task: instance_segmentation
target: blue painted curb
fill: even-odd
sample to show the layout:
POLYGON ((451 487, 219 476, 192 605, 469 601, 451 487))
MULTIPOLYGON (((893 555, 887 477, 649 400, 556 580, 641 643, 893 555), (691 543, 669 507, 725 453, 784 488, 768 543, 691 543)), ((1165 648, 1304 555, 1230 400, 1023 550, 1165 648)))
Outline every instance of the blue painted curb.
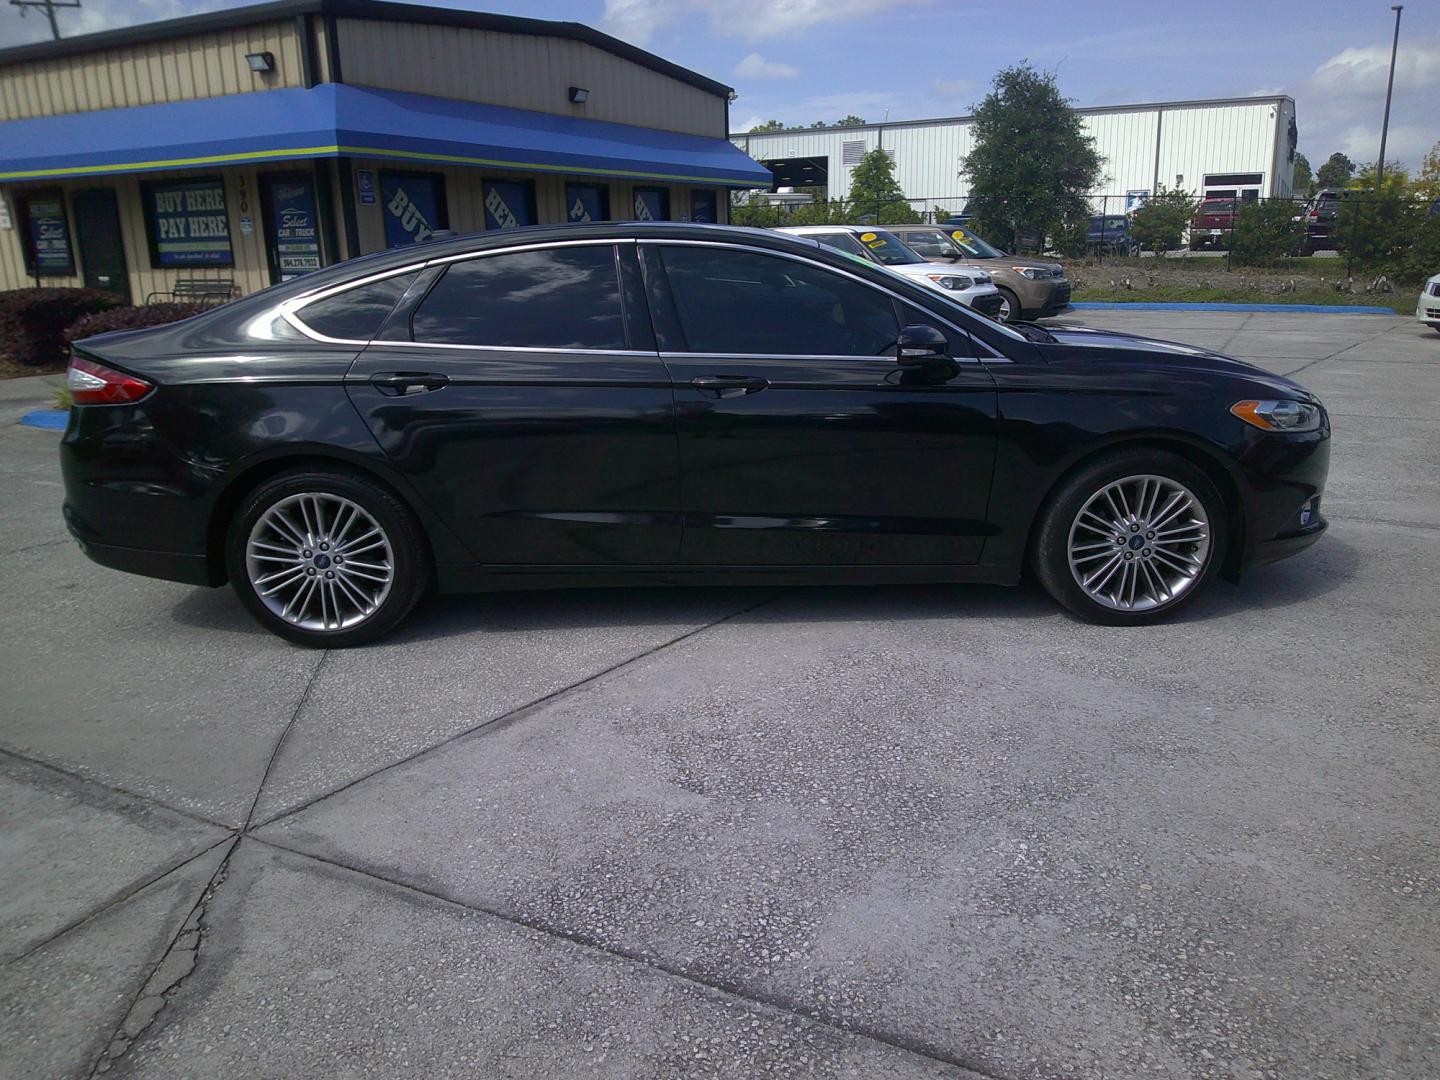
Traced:
POLYGON ((21 417, 20 423, 26 425, 39 428, 53 430, 64 430, 68 421, 68 410, 32 410, 21 417))
POLYGON ((1398 315, 1393 308, 1377 306, 1349 305, 1267 304, 1204 302, 1185 303, 1181 302, 1077 302, 1070 305, 1074 309, 1109 310, 1194 311, 1366 314, 1398 315))

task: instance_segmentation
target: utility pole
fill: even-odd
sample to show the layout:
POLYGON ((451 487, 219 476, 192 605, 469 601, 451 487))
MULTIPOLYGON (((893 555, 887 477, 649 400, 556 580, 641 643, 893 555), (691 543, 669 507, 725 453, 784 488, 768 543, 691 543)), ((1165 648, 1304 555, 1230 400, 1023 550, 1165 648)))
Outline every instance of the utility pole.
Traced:
POLYGON ((79 9, 81 5, 81 0, 9 0, 12 6, 18 7, 23 18, 30 8, 38 8, 42 10, 48 19, 54 40, 60 40, 61 36, 56 15, 56 9, 67 8, 79 9))
POLYGON ((1376 195, 1380 193, 1384 173, 1387 136, 1397 52, 1399 27, 1403 5, 1392 5, 1392 9, 1395 13, 1394 35, 1392 41, 1392 49, 1382 125, 1379 157, 1376 167, 1376 195))

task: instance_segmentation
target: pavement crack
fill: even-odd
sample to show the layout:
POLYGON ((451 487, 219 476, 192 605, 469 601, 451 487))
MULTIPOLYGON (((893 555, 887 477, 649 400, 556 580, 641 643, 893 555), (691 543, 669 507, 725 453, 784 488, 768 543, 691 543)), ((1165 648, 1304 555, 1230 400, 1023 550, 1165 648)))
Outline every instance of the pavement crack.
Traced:
POLYGON ((56 941, 127 901, 195 860, 200 858, 231 838, 227 837, 208 844, 203 848, 171 864, 149 877, 116 894, 95 909, 73 920, 34 944, 23 952, 5 959, 3 963, 7 965, 21 962, 56 941))
POLYGON ((275 745, 270 756, 241 831, 248 831, 252 826, 252 822, 266 784, 288 736, 306 707, 312 691, 331 654, 331 650, 325 650, 312 671, 287 723, 275 745))
POLYGON ((1318 364, 1337 358, 1347 351, 1365 346, 1389 333, 1390 327, 1360 341, 1348 344, 1332 353, 1325 356, 1307 361, 1295 368, 1281 373, 1283 377, 1289 378, 1318 364))
POLYGON ((376 882, 430 902, 437 902, 504 923, 511 927, 548 937, 616 961, 680 980, 703 991, 742 1001, 753 1007, 791 1016, 850 1038, 866 1040, 960 1071, 968 1080, 1002 1080, 997 1076, 930 1042, 884 1031, 862 1022, 840 1021, 774 994, 761 993, 732 982, 707 978, 649 955, 594 940, 583 935, 500 910, 460 900, 415 885, 408 882, 257 836, 250 838, 268 847, 376 882))
MULTIPOLYGON (((453 743, 481 731, 509 723, 572 692, 582 689, 614 673, 732 620, 753 612, 786 596, 794 593, 797 589, 786 589, 652 646, 574 682, 538 697, 456 733, 436 743, 362 775, 346 783, 255 824, 247 820, 245 831, 249 832, 300 812, 382 774, 436 752, 453 743)), ((256 806, 260 799, 257 791, 256 806)))
POLYGON ((107 1073, 126 1055, 137 1040, 178 993, 184 981, 195 969, 207 929, 206 919, 209 907, 228 872, 229 863, 240 841, 238 836, 230 841, 231 845, 184 922, 131 1001, 125 1015, 112 1033, 106 1047, 90 1071, 91 1080, 107 1073))
POLYGON ((116 795, 145 802, 190 820, 234 832, 235 826, 223 823, 188 810, 184 810, 154 796, 142 794, 120 786, 97 779, 8 747, 0 746, 0 757, 7 757, 18 762, 54 773, 72 782, 91 786, 116 795))

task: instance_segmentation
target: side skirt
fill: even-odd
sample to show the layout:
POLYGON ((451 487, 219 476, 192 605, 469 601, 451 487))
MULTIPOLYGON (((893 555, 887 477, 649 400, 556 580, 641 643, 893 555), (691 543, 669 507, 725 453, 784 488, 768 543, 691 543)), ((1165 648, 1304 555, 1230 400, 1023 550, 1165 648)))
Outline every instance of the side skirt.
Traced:
POLYGON ((821 567, 785 566, 653 566, 618 568, 614 566, 567 566, 549 567, 470 564, 442 564, 435 566, 439 592, 456 593, 540 589, 653 586, 772 586, 818 584, 858 584, 968 583, 1015 586, 1021 573, 1016 566, 970 565, 872 566, 868 565, 821 567))

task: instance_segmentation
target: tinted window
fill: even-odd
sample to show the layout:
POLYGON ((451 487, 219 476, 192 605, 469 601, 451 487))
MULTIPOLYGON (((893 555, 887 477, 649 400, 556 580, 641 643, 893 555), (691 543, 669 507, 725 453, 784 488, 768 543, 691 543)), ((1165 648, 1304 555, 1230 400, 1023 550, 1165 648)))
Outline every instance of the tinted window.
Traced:
POLYGON ((814 233, 806 235, 820 243, 849 254, 859 255, 868 259, 862 246, 852 234, 844 232, 837 232, 833 233, 814 233))
POLYGON ((933 259, 939 257, 953 256, 961 254, 957 245, 949 240, 944 232, 938 229, 926 229, 922 230, 909 230, 898 235, 915 252, 927 258, 933 259))
POLYGON ((920 325, 933 327, 944 335, 949 343, 951 357, 972 357, 976 355, 974 347, 968 335, 955 330, 938 317, 920 308, 907 304, 900 304, 900 318, 903 326, 920 325))
POLYGON ((478 258, 453 264, 422 302, 411 321, 415 341, 470 345, 535 347, 559 349, 626 349, 626 342, 615 253, 611 245, 543 249, 478 258))
POLYGON ((890 297, 870 287, 824 269, 777 256, 695 246, 663 248, 662 255, 682 330, 690 351, 703 353, 879 356, 894 348, 899 329, 890 297))
POLYGON ((368 340, 374 336, 416 276, 413 271, 363 285, 308 304, 297 312, 297 317, 317 333, 327 337, 352 340, 368 340))

